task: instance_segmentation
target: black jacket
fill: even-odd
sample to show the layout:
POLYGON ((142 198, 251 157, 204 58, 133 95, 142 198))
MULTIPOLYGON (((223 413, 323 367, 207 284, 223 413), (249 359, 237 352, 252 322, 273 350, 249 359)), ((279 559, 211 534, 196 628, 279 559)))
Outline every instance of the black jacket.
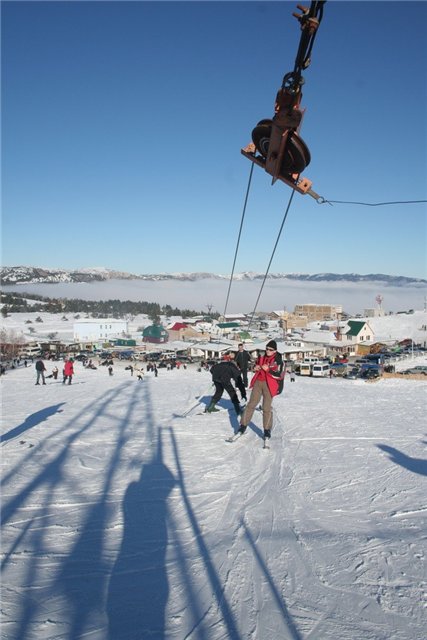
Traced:
POLYGON ((45 366, 42 360, 37 360, 35 365, 35 369, 38 371, 46 371, 45 366))
POLYGON ((232 379, 236 380, 241 375, 240 371, 235 362, 231 361, 224 361, 214 365, 211 369, 212 378, 214 382, 219 382, 223 384, 229 383, 232 379))
POLYGON ((251 360, 250 354, 246 351, 238 351, 235 357, 235 361, 238 365, 241 371, 247 371, 249 364, 251 360))

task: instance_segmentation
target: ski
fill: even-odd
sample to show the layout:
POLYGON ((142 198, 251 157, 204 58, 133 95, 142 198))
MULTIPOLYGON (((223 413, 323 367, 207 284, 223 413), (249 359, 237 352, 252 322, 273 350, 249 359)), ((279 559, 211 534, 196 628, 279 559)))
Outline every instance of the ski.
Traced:
POLYGON ((215 414, 227 411, 226 409, 217 409, 214 411, 210 412, 204 411, 197 414, 195 415, 205 415, 203 416, 215 415, 215 414))
POLYGON ((230 443, 232 443, 236 441, 241 438, 244 434, 239 432, 237 432, 232 436, 226 439, 225 442, 230 443))

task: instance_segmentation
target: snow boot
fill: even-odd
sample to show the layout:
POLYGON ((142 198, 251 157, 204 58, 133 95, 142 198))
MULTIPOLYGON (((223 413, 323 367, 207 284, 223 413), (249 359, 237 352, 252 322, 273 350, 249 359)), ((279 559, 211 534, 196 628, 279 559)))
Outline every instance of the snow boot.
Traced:
POLYGON ((265 439, 270 439, 271 437, 271 430, 269 429, 264 429, 264 439, 267 440, 265 439))
POLYGON ((216 412, 221 411, 217 408, 216 407, 216 403, 213 401, 211 401, 209 405, 206 407, 205 412, 211 413, 212 412, 216 412))
POLYGON ((239 428, 237 433, 241 433, 243 435, 245 432, 247 428, 248 427, 244 425, 240 425, 240 428, 239 428))

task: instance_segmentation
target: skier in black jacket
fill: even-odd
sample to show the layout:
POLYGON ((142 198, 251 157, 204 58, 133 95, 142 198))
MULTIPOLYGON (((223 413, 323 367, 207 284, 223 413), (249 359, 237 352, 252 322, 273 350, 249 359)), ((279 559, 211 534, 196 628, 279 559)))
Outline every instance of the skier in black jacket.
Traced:
POLYGON ((37 374, 36 385, 39 385, 40 376, 42 380, 42 384, 44 385, 46 384, 45 379, 45 374, 46 368, 42 359, 39 357, 36 362, 35 368, 37 374))
POLYGON ((225 389, 227 391, 234 406, 237 415, 241 415, 242 411, 236 391, 231 381, 233 380, 242 395, 242 399, 246 401, 246 391, 241 377, 241 373, 234 359, 234 354, 229 354, 231 359, 220 362, 214 365, 211 369, 211 373, 215 388, 215 392, 209 404, 206 409, 206 412, 212 412, 219 411, 215 406, 222 396, 225 389))

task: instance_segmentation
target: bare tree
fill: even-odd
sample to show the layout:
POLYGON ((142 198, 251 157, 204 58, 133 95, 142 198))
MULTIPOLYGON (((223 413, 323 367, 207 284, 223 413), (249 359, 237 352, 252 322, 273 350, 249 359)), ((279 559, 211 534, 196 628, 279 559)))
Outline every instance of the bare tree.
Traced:
POLYGON ((0 332, 1 354, 7 358, 15 358, 18 354, 21 347, 24 343, 24 339, 22 334, 17 334, 14 330, 10 330, 2 329, 0 332))

